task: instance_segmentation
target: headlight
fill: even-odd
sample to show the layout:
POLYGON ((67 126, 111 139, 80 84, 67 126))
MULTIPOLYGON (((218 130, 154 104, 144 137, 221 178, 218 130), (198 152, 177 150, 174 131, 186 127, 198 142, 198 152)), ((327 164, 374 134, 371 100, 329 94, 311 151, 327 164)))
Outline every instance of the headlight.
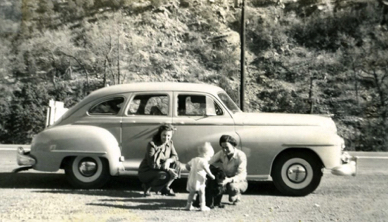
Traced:
POLYGON ((348 152, 344 152, 341 156, 341 159, 343 163, 348 163, 352 158, 352 157, 348 152))

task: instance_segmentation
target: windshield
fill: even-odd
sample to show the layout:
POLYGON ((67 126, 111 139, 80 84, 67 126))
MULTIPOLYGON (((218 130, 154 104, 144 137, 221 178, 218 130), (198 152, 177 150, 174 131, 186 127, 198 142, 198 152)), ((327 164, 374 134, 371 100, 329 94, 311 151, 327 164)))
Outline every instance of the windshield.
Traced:
POLYGON ((218 93, 219 98, 221 99, 223 103, 227 106, 228 109, 234 113, 239 112, 240 112, 240 109, 238 107, 230 97, 224 92, 219 92, 221 93, 218 93))

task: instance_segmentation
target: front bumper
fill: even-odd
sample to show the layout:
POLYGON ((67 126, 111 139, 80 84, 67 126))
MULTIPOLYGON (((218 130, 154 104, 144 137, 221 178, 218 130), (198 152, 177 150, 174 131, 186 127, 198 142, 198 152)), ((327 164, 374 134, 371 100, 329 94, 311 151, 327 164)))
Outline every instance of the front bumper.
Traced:
POLYGON ((357 165, 358 157, 356 156, 351 156, 349 153, 345 152, 344 152, 341 157, 341 159, 343 163, 342 165, 332 168, 331 171, 332 174, 340 176, 350 176, 348 175, 356 176, 357 172, 357 165))
POLYGON ((18 147, 17 152, 17 164, 20 166, 32 166, 36 164, 36 160, 30 155, 29 151, 24 150, 24 148, 22 147, 18 147))

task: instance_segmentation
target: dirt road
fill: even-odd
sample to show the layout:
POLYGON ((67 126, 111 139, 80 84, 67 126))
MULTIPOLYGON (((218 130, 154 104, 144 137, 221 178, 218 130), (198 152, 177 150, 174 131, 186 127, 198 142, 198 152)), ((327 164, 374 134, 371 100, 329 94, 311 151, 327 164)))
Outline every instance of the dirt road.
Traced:
POLYGON ((388 221, 388 161, 384 159, 361 159, 359 163, 359 169, 357 177, 338 177, 325 172, 320 185, 314 193, 304 197, 287 197, 279 194, 271 182, 250 182, 248 191, 243 195, 243 201, 237 206, 228 205, 226 196, 222 199, 227 206, 223 209, 215 209, 209 212, 188 212, 183 210, 188 195, 185 189, 185 180, 178 180, 173 185, 174 190, 178 193, 176 197, 168 197, 157 195, 145 198, 141 196, 139 182, 136 178, 128 177, 121 177, 115 178, 102 190, 75 190, 68 185, 62 173, 53 174, 39 173, 35 171, 13 174, 9 172, 10 164, 0 164, 0 221, 133 221, 183 221, 187 222, 218 221, 234 221, 238 222, 249 221, 293 221, 297 222, 302 221, 388 221))

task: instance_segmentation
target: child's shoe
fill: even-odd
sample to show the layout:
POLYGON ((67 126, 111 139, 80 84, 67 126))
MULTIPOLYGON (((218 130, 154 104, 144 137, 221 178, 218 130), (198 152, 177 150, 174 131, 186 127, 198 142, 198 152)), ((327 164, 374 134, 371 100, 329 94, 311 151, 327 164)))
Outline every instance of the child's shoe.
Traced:
POLYGON ((210 208, 206 206, 203 206, 199 209, 202 211, 210 211, 211 209, 210 208))
POLYGON ((187 204, 185 208, 185 210, 190 211, 194 210, 194 208, 191 204, 187 204))

